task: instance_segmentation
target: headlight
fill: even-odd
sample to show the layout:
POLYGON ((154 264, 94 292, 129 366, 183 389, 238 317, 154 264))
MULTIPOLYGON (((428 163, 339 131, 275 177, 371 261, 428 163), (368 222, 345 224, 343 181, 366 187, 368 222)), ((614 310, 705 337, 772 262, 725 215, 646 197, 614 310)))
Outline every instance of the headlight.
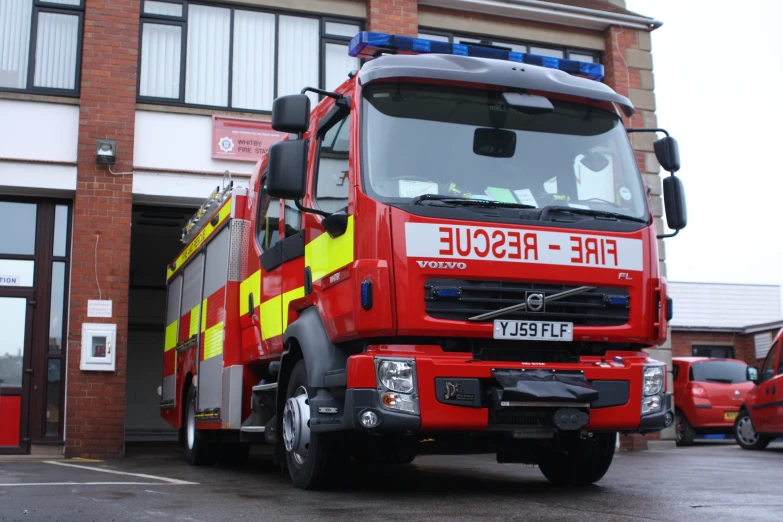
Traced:
POLYGON ((415 368, 413 360, 379 360, 377 368, 377 372, 378 382, 389 391, 409 394, 415 391, 415 368))
POLYGON ((662 407, 663 402, 661 395, 656 395, 649 397, 645 397, 642 401, 642 415, 659 411, 662 407))
POLYGON ((390 392, 381 392, 381 402, 385 408, 401 411, 414 414, 419 414, 419 406, 417 397, 414 395, 409 395, 390 392))
POLYGON ((648 396, 657 395, 662 390, 665 376, 664 366, 658 365, 644 367, 643 395, 648 396))

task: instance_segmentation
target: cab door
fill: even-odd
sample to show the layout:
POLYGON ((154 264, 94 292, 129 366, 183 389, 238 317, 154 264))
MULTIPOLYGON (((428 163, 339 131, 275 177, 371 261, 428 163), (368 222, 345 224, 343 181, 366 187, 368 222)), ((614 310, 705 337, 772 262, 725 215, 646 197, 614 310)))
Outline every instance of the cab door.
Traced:
POLYGON ((783 428, 783 421, 779 420, 783 417, 783 367, 778 363, 781 346, 782 338, 778 338, 769 351, 759 374, 759 384, 755 392, 756 399, 752 405, 752 418, 755 429, 760 432, 773 432, 777 426, 783 428))

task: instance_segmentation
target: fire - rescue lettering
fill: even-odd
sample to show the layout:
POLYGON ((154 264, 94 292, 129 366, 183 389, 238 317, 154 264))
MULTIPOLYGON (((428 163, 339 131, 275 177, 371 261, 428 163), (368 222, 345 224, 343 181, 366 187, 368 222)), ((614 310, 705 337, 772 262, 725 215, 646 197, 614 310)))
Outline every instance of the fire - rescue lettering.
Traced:
POLYGON ((430 259, 445 258, 462 260, 467 259, 479 260, 609 268, 639 271, 643 269, 643 255, 642 240, 636 239, 533 230, 417 223, 408 222, 406 226, 406 252, 409 257, 430 259))

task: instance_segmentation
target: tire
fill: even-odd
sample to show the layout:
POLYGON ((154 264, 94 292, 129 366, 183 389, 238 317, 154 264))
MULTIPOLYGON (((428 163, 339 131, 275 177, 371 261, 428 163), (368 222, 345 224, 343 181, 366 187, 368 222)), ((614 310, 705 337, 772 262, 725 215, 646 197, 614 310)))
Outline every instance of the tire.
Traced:
POLYGON ((756 432, 753 426, 751 417, 747 410, 742 410, 737 417, 735 421, 733 431, 735 439, 742 448, 748 450, 764 450, 774 438, 761 435, 756 432))
POLYGON ((539 457, 538 465, 545 477, 551 482, 558 485, 579 486, 587 486, 600 480, 608 470, 614 457, 617 433, 596 433, 591 439, 576 439, 568 442, 565 449, 555 449, 542 453, 539 457))
POLYGON ((188 464, 196 466, 211 465, 215 463, 216 459, 216 445, 205 436, 201 431, 195 428, 196 394, 196 387, 191 387, 188 394, 185 433, 188 464))
POLYGON ((675 437, 676 445, 680 447, 689 446, 693 445, 696 435, 695 431, 681 411, 677 410, 675 418, 675 437))
POLYGON ((282 433, 288 471, 293 482, 297 487, 308 490, 322 489, 329 485, 333 485, 338 481, 340 472, 345 469, 347 462, 347 453, 339 445, 339 434, 314 434, 309 431, 309 399, 316 391, 307 386, 307 373, 304 359, 296 363, 289 379, 283 414, 283 426, 282 433))

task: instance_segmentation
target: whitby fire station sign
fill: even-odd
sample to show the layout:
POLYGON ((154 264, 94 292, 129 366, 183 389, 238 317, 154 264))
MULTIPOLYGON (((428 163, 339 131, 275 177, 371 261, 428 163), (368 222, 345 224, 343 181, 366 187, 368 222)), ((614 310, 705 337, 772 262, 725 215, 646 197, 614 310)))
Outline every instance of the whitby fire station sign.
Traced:
POLYGON ((218 116, 213 116, 212 137, 212 158, 255 162, 261 159, 262 155, 267 153, 271 144, 284 138, 286 134, 272 130, 270 122, 253 119, 218 116))

